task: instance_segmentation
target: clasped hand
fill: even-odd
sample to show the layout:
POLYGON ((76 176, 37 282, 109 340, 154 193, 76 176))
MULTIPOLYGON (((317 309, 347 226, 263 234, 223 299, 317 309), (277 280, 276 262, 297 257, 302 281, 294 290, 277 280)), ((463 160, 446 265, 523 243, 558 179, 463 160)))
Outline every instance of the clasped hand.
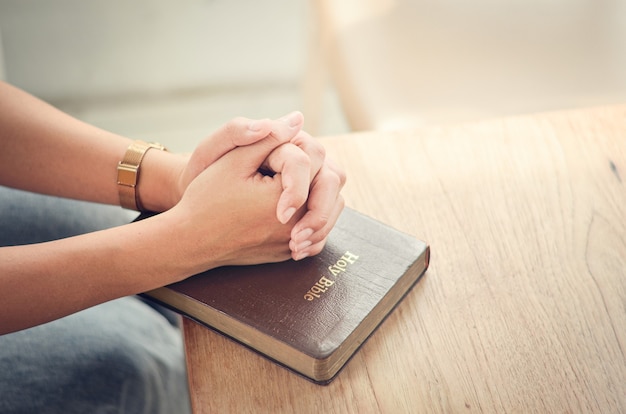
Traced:
POLYGON ((186 224, 186 233, 198 242, 197 247, 206 247, 207 265, 214 268, 219 265, 246 264, 282 261, 291 257, 296 260, 319 253, 325 245, 328 235, 345 205, 340 192, 345 182, 345 173, 325 157, 325 151, 321 144, 302 130, 303 116, 297 111, 277 120, 236 118, 226 124, 203 141, 190 156, 178 179, 179 202, 167 213, 177 217, 177 222, 186 224))

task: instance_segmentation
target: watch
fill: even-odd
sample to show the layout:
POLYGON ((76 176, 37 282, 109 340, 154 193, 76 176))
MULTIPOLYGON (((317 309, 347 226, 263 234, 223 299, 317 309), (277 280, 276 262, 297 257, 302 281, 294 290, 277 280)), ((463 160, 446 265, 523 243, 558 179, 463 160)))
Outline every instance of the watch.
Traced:
POLYGON ((163 145, 156 143, 149 143, 139 140, 132 143, 128 148, 122 160, 118 163, 117 170, 117 181, 119 193, 120 204, 122 207, 139 211, 144 211, 143 207, 139 198, 137 191, 137 185, 139 181, 139 174, 142 161, 147 151, 153 148, 163 151, 167 151, 163 145))

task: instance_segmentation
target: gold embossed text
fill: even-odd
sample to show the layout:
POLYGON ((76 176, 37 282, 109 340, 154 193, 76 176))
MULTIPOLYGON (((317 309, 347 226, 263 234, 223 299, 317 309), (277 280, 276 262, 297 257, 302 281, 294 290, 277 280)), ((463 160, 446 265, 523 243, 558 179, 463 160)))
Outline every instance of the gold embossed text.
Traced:
MULTIPOLYGON (((312 301, 318 298, 334 285, 335 281, 329 277, 323 276, 307 291, 303 298, 308 301, 312 301)), ((359 256, 347 251, 336 263, 328 267, 328 270, 333 278, 346 271, 347 267, 351 264, 353 264, 358 260, 359 256)))

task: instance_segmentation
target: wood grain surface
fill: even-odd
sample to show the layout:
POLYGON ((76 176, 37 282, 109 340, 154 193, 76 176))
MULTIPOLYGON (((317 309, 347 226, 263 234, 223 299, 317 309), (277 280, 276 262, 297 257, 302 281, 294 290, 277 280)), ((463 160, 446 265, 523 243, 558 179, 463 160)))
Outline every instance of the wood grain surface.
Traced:
POLYGON ((329 386, 318 386, 276 365, 241 346, 188 320, 184 324, 192 401, 196 413, 222 412, 429 413, 477 412, 608 413, 626 412, 626 106, 620 106, 501 119, 461 126, 404 131, 362 133, 322 139, 329 156, 346 168, 348 179, 344 193, 348 205, 432 244, 431 266, 424 277, 329 386))

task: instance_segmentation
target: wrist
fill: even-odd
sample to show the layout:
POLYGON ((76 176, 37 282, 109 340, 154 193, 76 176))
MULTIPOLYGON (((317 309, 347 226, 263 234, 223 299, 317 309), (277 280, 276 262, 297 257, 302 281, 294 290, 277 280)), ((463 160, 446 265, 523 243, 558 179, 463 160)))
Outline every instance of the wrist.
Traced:
POLYGON ((187 157, 182 155, 161 151, 155 151, 153 150, 146 153, 142 162, 142 173, 137 184, 137 190, 138 196, 144 209, 148 211, 159 212, 169 210, 179 202, 182 196, 183 190, 180 184, 180 177, 187 163, 187 157))

